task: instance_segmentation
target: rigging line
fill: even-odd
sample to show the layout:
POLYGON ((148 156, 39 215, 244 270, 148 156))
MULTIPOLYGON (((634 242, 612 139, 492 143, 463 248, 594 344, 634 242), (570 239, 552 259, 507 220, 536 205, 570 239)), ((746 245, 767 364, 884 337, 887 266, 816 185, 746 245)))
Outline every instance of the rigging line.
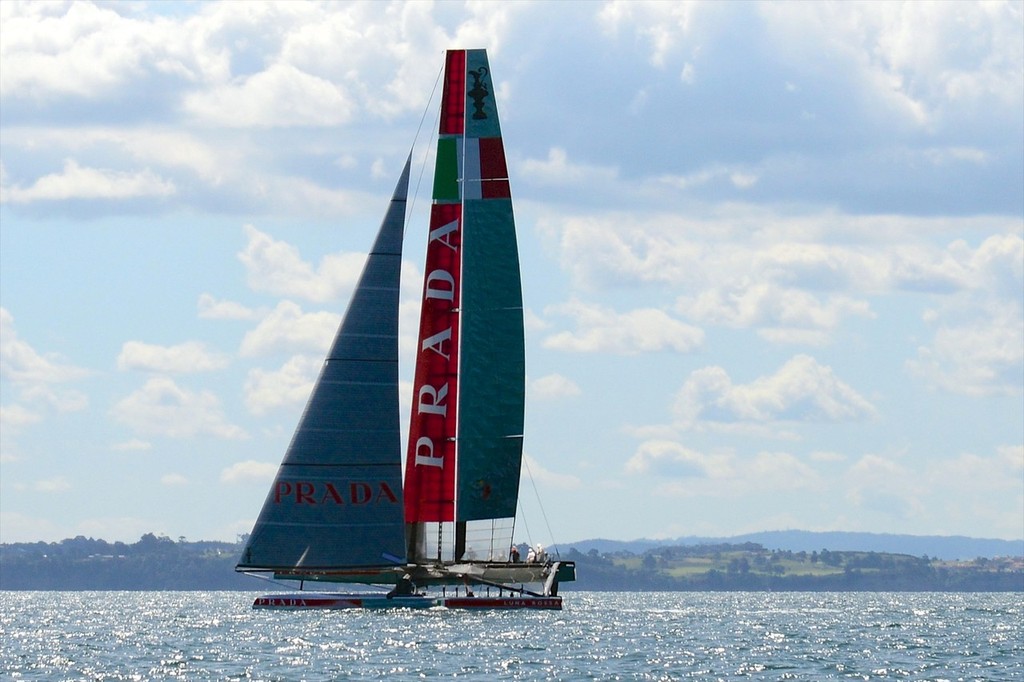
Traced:
MULTIPOLYGON (((428 113, 433 103, 435 94, 437 93, 438 85, 441 81, 444 71, 446 60, 442 59, 441 67, 438 72, 437 76, 430 95, 422 113, 420 121, 414 138, 413 149, 415 149, 418 140, 428 113)), ((420 167, 411 201, 406 216, 403 232, 408 226, 415 209, 415 204, 418 197, 420 188, 429 157, 429 144, 428 146, 428 153, 424 154, 420 167)), ((437 129, 441 111, 441 106, 436 107, 435 124, 435 129, 437 129)))
POLYGON ((517 505, 521 516, 522 516, 522 521, 526 531, 527 538, 527 542, 530 547, 534 546, 528 522, 521 501, 517 501, 517 505))
POLYGON ((553 545, 555 554, 560 558, 559 550, 549 522, 534 479, 528 463, 528 458, 524 456, 522 460, 523 465, 526 469, 538 503, 541 513, 543 519, 552 545, 553 545))

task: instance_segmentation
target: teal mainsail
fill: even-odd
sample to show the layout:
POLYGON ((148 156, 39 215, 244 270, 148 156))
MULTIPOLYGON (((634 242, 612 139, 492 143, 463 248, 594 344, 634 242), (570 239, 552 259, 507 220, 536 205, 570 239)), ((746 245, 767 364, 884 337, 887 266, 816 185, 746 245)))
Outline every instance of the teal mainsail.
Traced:
POLYGON ((461 350, 458 438, 458 477, 456 511, 458 521, 515 517, 522 455, 525 397, 525 363, 524 330, 520 274, 511 202, 508 198, 492 198, 464 202, 464 237, 462 279, 461 350))
MULTIPOLYGON (((425 270, 453 283, 453 294, 442 301, 425 288, 421 320, 420 339, 437 339, 442 333, 449 344, 422 343, 417 358, 410 441, 406 465, 406 520, 414 526, 410 532, 418 538, 422 533, 417 524, 458 522, 453 559, 461 559, 466 549, 464 522, 515 517, 521 465, 525 401, 525 351, 521 280, 509 180, 489 64, 484 49, 448 52, 435 172, 431 234, 444 234, 446 238, 429 240, 425 270), (442 394, 447 400, 443 414, 434 403, 442 394)), ((439 552, 425 551, 419 538, 410 551, 436 557, 439 552)), ((509 522, 507 539, 501 552, 507 552, 513 524, 509 522)))
POLYGON ((467 82, 463 176, 463 239, 460 390, 459 395, 457 521, 482 520, 516 516, 522 454, 525 401, 525 349, 521 278, 509 180, 489 64, 484 50, 467 50, 466 59, 467 82))

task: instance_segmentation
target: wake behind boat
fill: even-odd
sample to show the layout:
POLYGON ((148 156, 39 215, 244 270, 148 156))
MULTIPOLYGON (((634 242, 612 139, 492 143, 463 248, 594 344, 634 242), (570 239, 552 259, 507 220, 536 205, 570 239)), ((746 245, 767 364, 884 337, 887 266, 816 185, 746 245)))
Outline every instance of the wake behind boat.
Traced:
POLYGON ((385 217, 319 377, 236 569, 305 583, 385 584, 390 592, 364 593, 297 592, 265 595, 256 599, 253 608, 522 608, 561 609, 558 583, 576 579, 574 563, 548 558, 542 550, 520 562, 512 551, 522 455, 525 396, 525 351, 521 281, 509 180, 488 62, 485 50, 452 50, 446 56, 409 435, 403 478, 399 417, 398 366, 399 283, 410 160, 406 162, 385 217))

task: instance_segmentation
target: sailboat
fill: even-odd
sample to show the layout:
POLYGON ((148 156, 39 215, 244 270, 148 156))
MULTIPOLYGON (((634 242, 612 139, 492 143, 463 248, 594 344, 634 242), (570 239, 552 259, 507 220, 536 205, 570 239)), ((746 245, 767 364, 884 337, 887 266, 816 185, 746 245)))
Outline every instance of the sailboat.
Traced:
POLYGON ((346 312, 236 569, 299 582, 299 591, 256 597, 254 608, 316 609, 412 607, 561 609, 560 582, 575 580, 575 564, 550 557, 540 547, 521 560, 513 544, 522 460, 525 395, 525 351, 521 283, 509 179, 486 50, 446 52, 408 442, 403 465, 399 412, 398 325, 400 272, 411 157, 406 162, 346 312), (322 592, 324 583, 382 585, 388 591, 322 592))

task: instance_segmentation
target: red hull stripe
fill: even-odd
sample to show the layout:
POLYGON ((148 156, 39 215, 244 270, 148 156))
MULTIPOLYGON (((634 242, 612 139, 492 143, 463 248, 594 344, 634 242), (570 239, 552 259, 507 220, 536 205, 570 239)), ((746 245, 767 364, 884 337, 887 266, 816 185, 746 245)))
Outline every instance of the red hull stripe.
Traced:
POLYGON ((371 609, 394 608, 428 608, 438 606, 461 609, 531 609, 560 610, 562 606, 562 597, 543 597, 521 596, 497 597, 397 597, 389 600, 384 594, 376 594, 365 597, 353 595, 337 595, 315 594, 308 596, 294 593, 279 595, 267 595, 259 597, 253 602, 253 608, 267 609, 313 610, 362 608, 371 609))
POLYGON ((443 605, 449 608, 473 608, 496 609, 531 608, 550 609, 561 609, 562 601, 560 597, 543 597, 539 598, 525 597, 490 598, 486 597, 471 597, 469 598, 448 598, 443 600, 443 605))

